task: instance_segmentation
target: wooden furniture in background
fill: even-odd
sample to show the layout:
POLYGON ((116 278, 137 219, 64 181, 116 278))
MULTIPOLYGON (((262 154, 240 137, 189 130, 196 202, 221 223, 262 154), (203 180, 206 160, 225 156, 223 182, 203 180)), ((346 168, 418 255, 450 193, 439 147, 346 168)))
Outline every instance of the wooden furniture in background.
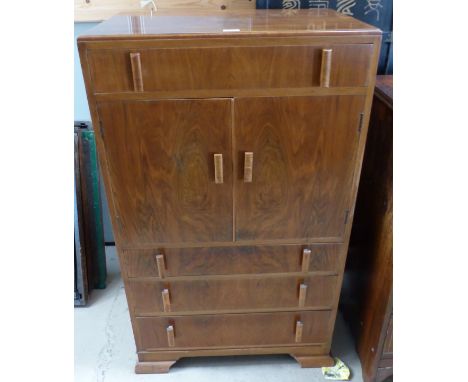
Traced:
POLYGON ((289 353, 304 367, 331 365, 333 361, 329 355, 366 136, 381 37, 379 30, 349 17, 322 10, 292 13, 277 11, 199 12, 192 11, 160 12, 152 16, 116 16, 77 39, 92 118, 99 131, 97 142, 138 354, 137 373, 166 372, 179 358, 194 356, 289 353))
POLYGON ((369 382, 381 382, 393 373, 393 318, 392 297, 393 275, 393 183, 392 179, 393 145, 393 115, 392 76, 378 76, 377 81, 361 178, 346 270, 347 286, 343 291, 342 310, 346 318, 351 324, 362 366, 364 381, 369 382))

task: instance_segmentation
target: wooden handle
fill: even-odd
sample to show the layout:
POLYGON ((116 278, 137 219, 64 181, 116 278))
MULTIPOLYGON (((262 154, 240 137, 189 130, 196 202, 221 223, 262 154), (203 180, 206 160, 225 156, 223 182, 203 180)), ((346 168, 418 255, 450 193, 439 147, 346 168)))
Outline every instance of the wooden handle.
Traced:
POLYGON ((303 323, 300 321, 296 321, 295 339, 296 344, 297 343, 299 343, 302 341, 303 323))
POLYGON ((305 306, 305 302, 307 289, 307 285, 305 284, 300 284, 299 291, 299 307, 303 307, 305 306))
POLYGON ((302 272, 308 272, 309 268, 311 254, 311 250, 309 249, 304 249, 302 255, 302 261, 301 268, 302 272))
POLYGON ((164 278, 165 276, 165 270, 166 268, 165 263, 165 259, 163 254, 158 254, 155 256, 158 270, 158 273, 160 278, 164 278))
POLYGON ((134 89, 134 91, 139 92, 143 92, 143 81, 141 64, 140 53, 130 53, 131 66, 133 79, 134 89))
POLYGON ((321 72, 320 81, 320 86, 323 87, 327 87, 327 89, 330 85, 331 64, 332 54, 332 49, 323 49, 322 52, 321 72))
POLYGON ((222 184, 223 182, 223 158, 222 154, 214 154, 215 177, 215 183, 218 184, 222 184))
POLYGON ((253 166, 253 152, 245 152, 244 157, 244 182, 248 183, 252 182, 253 166))
POLYGON ((173 347, 175 346, 175 342, 174 329, 173 325, 169 325, 166 329, 167 334, 168 344, 169 347, 173 347))
POLYGON ((164 312, 169 312, 171 311, 171 307, 169 291, 168 289, 163 289, 162 293, 162 297, 164 312))

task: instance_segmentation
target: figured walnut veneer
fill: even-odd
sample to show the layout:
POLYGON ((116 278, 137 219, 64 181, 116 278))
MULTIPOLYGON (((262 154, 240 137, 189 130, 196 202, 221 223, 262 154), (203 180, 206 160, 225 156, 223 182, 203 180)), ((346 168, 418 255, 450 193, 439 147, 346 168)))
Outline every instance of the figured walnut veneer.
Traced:
POLYGON ((195 356, 290 353, 304 368, 332 365, 329 354, 360 173, 380 45, 380 30, 330 10, 205 12, 179 11, 113 17, 77 40, 94 128, 99 131, 97 145, 138 353, 137 373, 165 373, 178 358, 195 356))

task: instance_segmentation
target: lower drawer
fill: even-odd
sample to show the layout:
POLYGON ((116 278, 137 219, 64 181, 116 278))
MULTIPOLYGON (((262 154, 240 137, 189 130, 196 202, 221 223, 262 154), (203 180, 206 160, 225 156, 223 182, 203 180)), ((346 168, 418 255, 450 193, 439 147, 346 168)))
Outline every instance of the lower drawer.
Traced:
POLYGON ((255 346, 269 346, 299 344, 323 343, 329 341, 329 323, 332 313, 331 311, 308 311, 302 312, 210 315, 162 317, 137 317, 135 321, 141 350, 146 350, 166 348, 197 348, 220 347, 255 346))
POLYGON ((131 293, 135 314, 170 312, 184 312, 220 310, 273 309, 305 307, 332 307, 338 287, 338 276, 315 276, 301 277, 292 276, 264 277, 255 276, 230 279, 193 280, 168 282, 160 281, 150 281, 137 279, 129 280, 127 293, 131 293))
POLYGON ((198 248, 169 248, 138 250, 124 250, 121 254, 124 259, 125 266, 128 277, 169 277, 203 275, 241 274, 295 272, 308 271, 328 271, 337 272, 340 268, 340 252, 341 246, 334 244, 316 244, 314 245, 251 246, 198 248), (156 256, 160 256, 160 262, 157 261, 156 256))

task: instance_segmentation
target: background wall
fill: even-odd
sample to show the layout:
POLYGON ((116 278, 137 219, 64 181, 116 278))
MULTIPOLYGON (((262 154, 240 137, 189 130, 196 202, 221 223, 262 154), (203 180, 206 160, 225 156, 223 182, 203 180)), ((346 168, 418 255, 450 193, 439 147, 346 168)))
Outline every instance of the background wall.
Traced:
POLYGON ((84 23, 74 23, 74 41, 75 39, 74 48, 74 121, 91 121, 91 119, 86 95, 83 77, 81 69, 77 46, 76 41, 78 36, 94 26, 99 24, 96 22, 88 22, 84 23))

